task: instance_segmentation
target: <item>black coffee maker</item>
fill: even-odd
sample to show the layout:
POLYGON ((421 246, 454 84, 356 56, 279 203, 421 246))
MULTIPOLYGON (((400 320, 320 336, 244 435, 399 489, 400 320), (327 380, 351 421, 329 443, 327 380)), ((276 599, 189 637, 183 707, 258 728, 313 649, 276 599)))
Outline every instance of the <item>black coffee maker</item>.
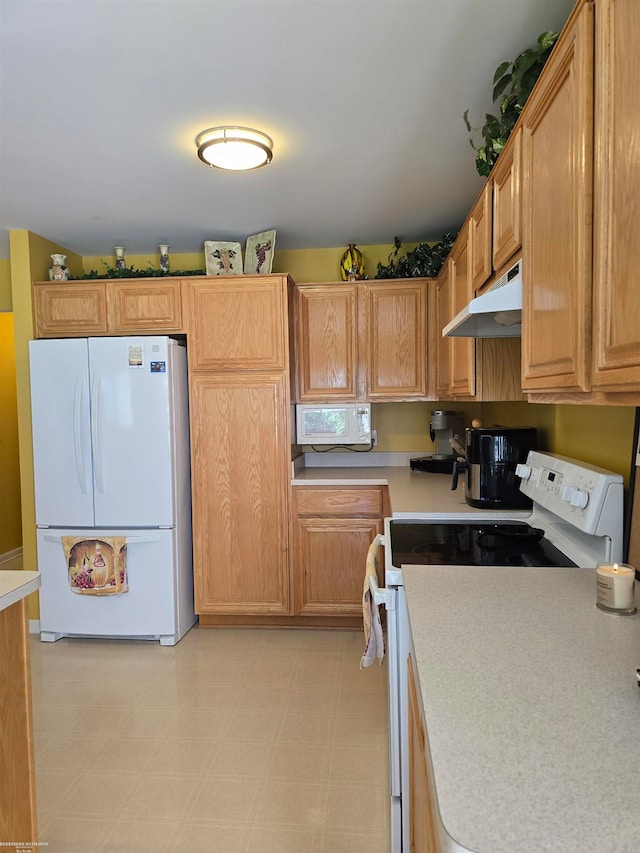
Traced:
POLYGON ((466 428, 466 459, 459 458, 455 461, 451 489, 457 489, 459 473, 466 472, 465 500, 471 506, 490 509, 521 509, 530 508, 532 504, 531 500, 519 490, 521 479, 515 474, 517 463, 525 463, 529 450, 537 450, 537 430, 532 427, 493 427, 491 428, 466 428))

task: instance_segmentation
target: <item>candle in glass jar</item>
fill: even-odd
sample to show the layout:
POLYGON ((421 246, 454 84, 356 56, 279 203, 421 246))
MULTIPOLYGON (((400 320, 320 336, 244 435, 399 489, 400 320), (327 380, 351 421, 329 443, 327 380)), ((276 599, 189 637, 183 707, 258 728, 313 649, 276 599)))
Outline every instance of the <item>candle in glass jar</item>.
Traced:
POLYGON ((601 563, 596 566, 597 582, 597 605, 604 609, 630 612, 634 611, 634 592, 635 568, 623 563, 601 563))

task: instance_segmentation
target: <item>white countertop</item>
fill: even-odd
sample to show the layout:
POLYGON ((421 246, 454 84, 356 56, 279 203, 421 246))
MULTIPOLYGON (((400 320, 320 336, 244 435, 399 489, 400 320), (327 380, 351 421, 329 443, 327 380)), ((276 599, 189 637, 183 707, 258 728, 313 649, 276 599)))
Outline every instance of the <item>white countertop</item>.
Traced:
MULTIPOLYGON (((488 511, 469 506, 464 499, 464 478, 461 478, 457 490, 451 491, 452 476, 448 474, 436 474, 412 470, 407 466, 340 467, 307 467, 297 472, 291 481, 293 486, 328 486, 343 487, 347 486, 388 485, 393 516, 398 518, 451 517, 456 514, 484 513, 488 511)), ((526 511, 509 511, 499 512, 492 510, 494 517, 512 517, 527 515, 526 511)))
POLYGON ((640 690, 636 683, 636 668, 640 667, 640 615, 613 615, 596 609, 595 569, 570 568, 504 568, 408 566, 403 572, 441 819, 450 836, 469 850, 485 853, 632 853, 640 852, 640 690))
POLYGON ((41 584, 41 580, 40 573, 35 571, 7 570, 0 570, 0 612, 24 598, 31 593, 37 590, 41 584))

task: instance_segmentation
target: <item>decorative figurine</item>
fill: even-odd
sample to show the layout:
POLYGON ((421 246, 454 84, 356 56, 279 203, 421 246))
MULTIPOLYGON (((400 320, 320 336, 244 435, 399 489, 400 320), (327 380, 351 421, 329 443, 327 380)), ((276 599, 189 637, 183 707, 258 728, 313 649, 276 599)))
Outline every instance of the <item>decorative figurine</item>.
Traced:
POLYGON ((58 253, 55 253, 50 256, 52 260, 52 265, 48 270, 49 280, 54 281, 65 281, 70 279, 70 272, 66 264, 66 255, 58 253))
POLYGON ((342 281, 355 281, 364 279, 364 263, 362 254, 355 244, 349 244, 342 256, 340 263, 340 270, 342 281))
POLYGON ((170 246, 165 244, 159 244, 160 260, 160 268, 163 274, 168 274, 170 270, 170 266, 169 251, 170 246))
POLYGON ((114 247, 114 251, 116 259, 115 270, 124 270, 126 265, 125 257, 126 247, 114 247))

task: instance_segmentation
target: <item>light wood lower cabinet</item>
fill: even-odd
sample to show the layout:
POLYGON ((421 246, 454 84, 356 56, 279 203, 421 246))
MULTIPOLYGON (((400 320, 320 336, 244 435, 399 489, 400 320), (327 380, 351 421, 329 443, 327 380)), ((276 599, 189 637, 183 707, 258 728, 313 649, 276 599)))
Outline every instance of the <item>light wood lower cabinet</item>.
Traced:
POLYGON ((27 600, 22 599, 0 612, 0 841, 21 841, 27 843, 37 841, 37 830, 31 699, 31 682, 29 648, 27 600))
POLYGON ((194 574, 196 612, 200 614, 255 615, 288 614, 290 610, 288 536, 290 461, 287 426, 288 398, 284 375, 244 374, 233 375, 192 373, 190 379, 190 403, 192 467, 194 574))
POLYGON ((430 757, 428 752, 425 725, 422 717, 412 659, 410 655, 407 662, 408 672, 408 705, 409 763, 410 853, 443 853, 443 849, 439 841, 436 816, 435 788, 430 770, 430 757))
POLYGON ((381 488, 319 488, 300 486, 294 488, 295 536, 293 575, 295 612, 303 616, 362 617, 362 599, 366 557, 369 546, 376 534, 382 531, 385 496, 381 488))

